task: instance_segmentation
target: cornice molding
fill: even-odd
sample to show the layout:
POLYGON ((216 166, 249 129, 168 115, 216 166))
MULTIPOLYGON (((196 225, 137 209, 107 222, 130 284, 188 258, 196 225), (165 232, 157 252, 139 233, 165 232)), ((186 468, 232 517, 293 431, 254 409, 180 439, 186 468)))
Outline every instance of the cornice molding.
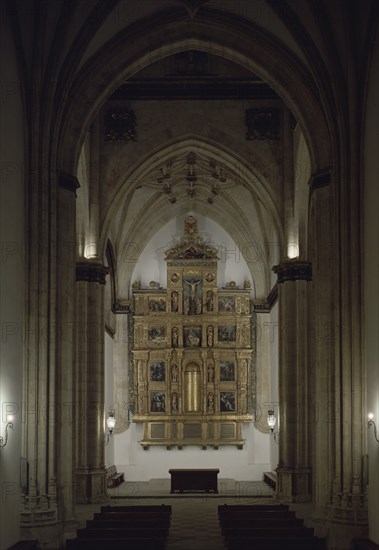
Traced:
POLYGON ((76 195, 76 191, 80 186, 79 182, 76 176, 74 176, 70 174, 61 172, 59 175, 58 179, 58 183, 60 187, 67 190, 72 192, 76 195))
POLYGON ((122 300, 124 301, 119 301, 115 302, 112 306, 112 312, 115 314, 131 314, 133 313, 132 302, 131 300, 122 300))
POLYGON ((331 170, 327 170, 319 173, 312 176, 309 182, 309 186, 311 191, 312 192, 320 188, 330 185, 331 181, 331 170))
POLYGON ((275 284, 268 295, 266 299, 262 302, 257 302, 253 301, 253 306, 256 313, 270 313, 270 312, 276 303, 278 299, 278 283, 275 283, 275 284))
POLYGON ((278 278, 277 283, 280 284, 289 281, 295 281, 299 280, 312 281, 312 266, 311 262, 305 261, 301 261, 294 259, 296 260, 291 260, 285 261, 280 264, 273 267, 273 271, 276 273, 278 278))
POLYGON ((97 262, 83 261, 85 262, 77 262, 76 267, 76 281, 94 282, 105 285, 106 282, 105 277, 109 273, 109 269, 105 266, 97 262))

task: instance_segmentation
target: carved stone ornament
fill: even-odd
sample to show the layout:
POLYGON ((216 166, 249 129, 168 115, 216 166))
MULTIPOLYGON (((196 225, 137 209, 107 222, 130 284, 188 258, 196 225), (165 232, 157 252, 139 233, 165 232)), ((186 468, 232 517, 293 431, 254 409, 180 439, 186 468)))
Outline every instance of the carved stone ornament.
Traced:
POLYGON ((79 281, 96 282, 105 285, 106 281, 105 278, 109 271, 107 267, 103 265, 98 263, 86 262, 78 262, 76 265, 76 280, 79 281))
POLYGON ((290 260, 273 267, 273 271, 277 274, 278 278, 278 285, 287 281, 294 281, 299 280, 312 281, 312 264, 306 261, 290 260))
POLYGON ((149 286, 150 289, 159 289, 160 287, 160 283, 155 281, 150 281, 149 286))
POLYGON ((261 140, 268 139, 279 139, 280 123, 279 109, 275 108, 252 108, 245 111, 245 120, 247 129, 246 134, 246 140, 252 140, 257 139, 261 140))
POLYGON ((105 141, 114 142, 127 142, 136 141, 136 117, 133 110, 129 109, 112 108, 108 110, 104 117, 104 123, 105 141))
POLYGON ((166 259, 217 259, 217 251, 215 247, 206 244, 203 239, 198 233, 197 221, 192 215, 185 219, 185 233, 178 245, 166 251, 166 259))
POLYGON ((235 281, 231 281, 226 283, 225 288, 232 289, 234 289, 239 288, 235 281))

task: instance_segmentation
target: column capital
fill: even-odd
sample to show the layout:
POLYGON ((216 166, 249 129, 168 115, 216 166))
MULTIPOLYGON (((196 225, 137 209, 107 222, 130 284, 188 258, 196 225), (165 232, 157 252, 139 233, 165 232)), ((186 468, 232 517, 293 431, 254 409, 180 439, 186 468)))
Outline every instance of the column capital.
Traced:
POLYGON ((320 188, 327 186, 329 186, 331 182, 331 169, 328 169, 321 172, 312 175, 310 180, 309 182, 309 186, 312 192, 320 188))
POLYGON ((77 178, 77 177, 67 173, 61 172, 58 177, 58 183, 61 188, 68 190, 72 192, 76 195, 76 191, 80 186, 79 182, 77 178))
POLYGON ((83 261, 81 262, 77 262, 76 267, 76 281, 96 282, 105 285, 105 278, 109 271, 109 269, 101 263, 92 261, 83 261))
POLYGON ((312 281, 312 266, 311 262, 298 260, 293 260, 284 261, 280 264, 273 267, 273 271, 277 274, 278 278, 278 284, 288 281, 294 281, 299 280, 312 281))

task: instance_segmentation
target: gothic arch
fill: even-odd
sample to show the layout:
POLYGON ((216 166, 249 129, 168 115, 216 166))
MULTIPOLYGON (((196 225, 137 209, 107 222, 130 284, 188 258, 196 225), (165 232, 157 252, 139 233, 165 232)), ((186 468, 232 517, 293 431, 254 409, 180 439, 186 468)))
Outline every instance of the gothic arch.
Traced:
POLYGON ((65 106, 58 114, 57 132, 55 136, 58 169, 65 172, 69 166, 75 171, 85 133, 98 110, 118 85, 142 68, 159 59, 187 49, 200 49, 229 59, 253 71, 265 80, 285 101, 302 127, 309 150, 313 174, 331 167, 331 144, 323 108, 327 101, 323 102, 318 98, 314 82, 309 72, 285 47, 252 23, 247 24, 238 19, 203 8, 200 16, 190 20, 184 17, 182 11, 171 10, 130 26, 105 45, 98 54, 89 60, 75 79, 66 97, 65 106), (234 38, 237 34, 239 38, 237 45, 234 38))
MULTIPOLYGON (((191 151, 200 152, 223 163, 226 168, 237 171, 240 184, 247 189, 252 201, 251 217, 255 211, 257 220, 254 225, 247 215, 227 191, 209 208, 205 191, 200 189, 199 194, 202 200, 194 202, 195 210, 207 216, 223 226, 236 243, 240 244, 242 254, 245 258, 256 286, 255 291, 260 298, 265 298, 271 289, 270 278, 269 246, 270 239, 263 219, 265 213, 270 226, 274 228, 278 239, 279 249, 283 249, 284 241, 283 223, 265 178, 259 174, 240 157, 217 144, 213 144, 192 136, 178 143, 165 145, 154 154, 141 158, 139 164, 120 181, 115 191, 104 219, 100 244, 100 250, 110 234, 114 235, 118 244, 117 253, 121 258, 125 256, 125 246, 129 243, 135 243, 135 250, 143 250, 156 231, 174 216, 182 214, 188 209, 185 190, 181 185, 178 195, 182 200, 166 209, 167 197, 160 192, 155 192, 138 212, 138 216, 135 221, 130 221, 132 216, 128 215, 133 208, 132 201, 136 189, 148 179, 153 180, 151 173, 169 158, 184 154, 191 151), (250 258, 252 242, 257 253, 250 258)), ((126 298, 129 279, 138 260, 137 255, 132 262, 130 257, 127 262, 119 261, 124 271, 119 276, 121 294, 126 298)))

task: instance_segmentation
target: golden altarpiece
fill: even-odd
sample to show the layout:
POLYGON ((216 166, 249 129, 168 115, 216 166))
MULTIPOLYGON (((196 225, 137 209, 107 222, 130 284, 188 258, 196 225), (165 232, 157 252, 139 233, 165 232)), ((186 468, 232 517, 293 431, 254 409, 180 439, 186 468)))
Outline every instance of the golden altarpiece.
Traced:
POLYGON ((146 449, 152 445, 176 446, 180 449, 184 445, 201 445, 205 450, 208 446, 233 445, 243 448, 242 423, 252 421, 255 398, 255 369, 252 363, 253 353, 253 330, 250 306, 250 283, 246 281, 242 290, 233 282, 226 284, 225 288, 217 288, 217 251, 214 247, 207 245, 198 233, 196 219, 191 216, 185 220, 185 233, 178 245, 166 252, 167 272, 167 290, 152 280, 148 288, 142 288, 138 280, 133 285, 134 314, 133 319, 133 370, 132 374, 134 411, 134 422, 144 422, 144 436, 140 444, 146 449))

